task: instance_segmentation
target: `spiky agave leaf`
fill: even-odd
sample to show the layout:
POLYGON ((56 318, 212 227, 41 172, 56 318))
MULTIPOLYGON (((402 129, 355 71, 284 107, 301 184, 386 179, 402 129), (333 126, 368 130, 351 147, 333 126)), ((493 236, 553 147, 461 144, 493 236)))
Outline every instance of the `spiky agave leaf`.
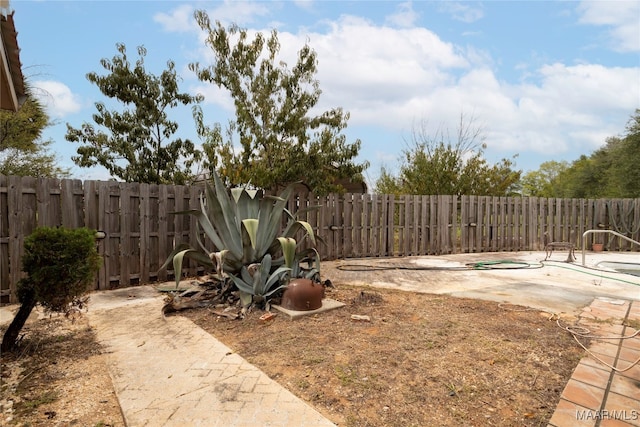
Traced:
POLYGON ((277 239, 280 243, 282 250, 285 263, 285 266, 292 269, 295 258, 296 244, 296 240, 290 237, 278 237, 277 239))
POLYGON ((291 271, 291 269, 287 267, 280 267, 271 274, 264 288, 263 295, 266 299, 276 292, 287 287, 288 282, 282 283, 278 286, 274 287, 275 284, 280 282, 285 276, 285 274, 291 271))
POLYGON ((240 218, 237 218, 234 206, 227 193, 223 183, 217 174, 214 174, 215 193, 209 185, 207 185, 207 205, 210 201, 211 206, 208 217, 216 219, 215 227, 222 239, 224 246, 217 249, 228 249, 230 252, 238 257, 242 257, 242 245, 241 222, 240 218))
POLYGON ((229 276, 240 292, 243 292, 250 295, 262 298, 267 298, 277 291, 285 287, 287 283, 276 286, 291 269, 287 267, 280 267, 273 272, 270 272, 271 268, 271 256, 267 253, 252 276, 247 267, 243 266, 241 273, 241 277, 231 274, 229 276))
POLYGON ((232 188, 231 193, 235 206, 237 216, 241 219, 246 219, 250 218, 257 219, 258 217, 260 203, 260 199, 256 197, 261 192, 257 190, 249 189, 246 184, 245 186, 232 188))
POLYGON ((240 291, 263 297, 265 293, 270 295, 282 287, 277 285, 296 262, 296 248, 301 244, 293 237, 302 230, 315 245, 316 237, 310 224, 305 221, 298 221, 286 208, 294 186, 289 186, 278 196, 266 196, 258 197, 259 191, 250 189, 246 186, 232 189, 228 192, 219 176, 213 173, 213 185, 205 183, 206 197, 200 195, 200 210, 183 211, 179 213, 193 215, 197 218, 198 235, 195 239, 205 254, 199 254, 188 246, 179 246, 172 254, 165 264, 173 260, 181 266, 182 259, 187 256, 214 268, 219 276, 228 273, 240 291), (200 229, 215 247, 211 257, 200 235, 200 229), (248 275, 247 265, 258 263, 258 273, 248 275), (282 249, 283 259, 272 261, 271 257, 282 249), (288 219, 284 233, 280 233, 284 215, 288 219), (187 251, 175 259, 181 251, 187 251))
POLYGON ((200 263, 207 264, 213 268, 213 263, 209 257, 203 256, 204 254, 192 248, 189 248, 176 253, 173 259, 174 272, 176 284, 176 289, 179 285, 179 283, 182 276, 182 267, 184 257, 196 260, 200 263))
POLYGON ((297 220, 295 221, 291 221, 287 226, 282 234, 283 236, 288 237, 292 237, 296 235, 300 230, 304 230, 306 235, 309 237, 314 244, 316 243, 315 234, 311 225, 308 221, 297 220))
POLYGON ((163 264, 159 269, 162 270, 166 269, 168 266, 172 261, 174 256, 178 253, 186 249, 190 249, 192 247, 188 244, 183 242, 176 246, 173 250, 169 255, 163 264))
POLYGON ((207 216, 203 198, 200 199, 201 206, 201 210, 194 209, 181 211, 172 212, 173 214, 180 215, 185 215, 187 214, 195 216, 197 220, 199 225, 208 237, 217 248, 223 247, 224 243, 218 234, 215 228, 207 216))
POLYGON ((292 269, 291 276, 293 278, 302 278, 313 279, 317 277, 319 280, 320 272, 320 257, 318 251, 314 248, 308 248, 296 254, 292 269), (308 262, 308 266, 306 268, 302 265, 304 262, 308 262))
POLYGON ((186 258, 194 260, 203 266, 213 267, 214 265, 211 259, 205 254, 193 248, 188 243, 182 243, 177 246, 174 249, 169 255, 166 260, 160 268, 160 270, 166 269, 170 263, 173 263, 174 269, 174 273, 177 287, 181 278, 183 259, 186 258))
POLYGON ((256 254, 264 254, 269 252, 280 230, 282 222, 282 217, 287 201, 284 197, 266 197, 262 199, 260 206, 259 221, 261 225, 257 232, 256 254))
MULTIPOLYGON (((301 230, 305 231, 304 237, 308 237, 315 246, 316 242, 316 237, 311 224, 305 221, 291 221, 287 226, 281 236, 287 238, 292 238, 301 230)), ((272 254, 276 253, 280 249, 280 245, 274 241, 270 247, 268 252, 272 254)), ((301 240, 296 244, 300 244, 302 242, 302 238, 301 240)))
POLYGON ((242 223, 245 229, 249 236, 252 248, 256 250, 257 242, 257 238, 259 226, 259 220, 250 218, 251 219, 242 219, 242 223))

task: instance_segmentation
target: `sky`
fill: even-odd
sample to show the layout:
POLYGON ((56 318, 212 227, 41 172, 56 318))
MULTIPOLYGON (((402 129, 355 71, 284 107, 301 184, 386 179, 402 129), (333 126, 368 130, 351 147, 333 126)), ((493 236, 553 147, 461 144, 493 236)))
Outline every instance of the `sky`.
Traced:
MULTIPOLYGON (((364 175, 371 186, 383 168, 397 173, 403 150, 409 149, 415 132, 431 138, 441 131, 454 137, 462 120, 483 132, 486 159, 493 164, 504 158, 515 160, 515 169, 537 170, 543 161, 572 161, 603 146, 607 138, 624 134, 626 124, 640 105, 640 1, 407 1, 327 1, 323 0, 190 2, 174 1, 12 1, 23 70, 29 84, 36 88, 54 124, 45 130, 44 138, 53 140, 52 150, 57 154, 60 165, 70 169, 73 178, 107 180, 109 175, 103 168, 78 168, 71 160, 79 145, 65 140, 67 124, 77 129, 85 122, 92 123, 96 102, 110 102, 86 77, 87 72, 106 73, 99 60, 117 55, 116 43, 125 43, 130 58, 135 61, 137 45, 147 48, 146 70, 159 75, 172 60, 181 78, 180 90, 205 96, 203 106, 205 122, 226 124, 234 115, 230 95, 211 84, 200 82, 188 68, 189 63, 209 64, 212 55, 193 16, 195 10, 206 10, 211 19, 267 34, 276 28, 281 46, 279 59, 293 67, 297 52, 307 43, 317 54, 321 94, 316 113, 339 107, 351 114, 345 134, 349 143, 361 140, 362 146, 357 160, 371 163, 364 175)), ((180 124, 176 136, 198 141, 190 111, 184 107, 170 114, 180 124)))

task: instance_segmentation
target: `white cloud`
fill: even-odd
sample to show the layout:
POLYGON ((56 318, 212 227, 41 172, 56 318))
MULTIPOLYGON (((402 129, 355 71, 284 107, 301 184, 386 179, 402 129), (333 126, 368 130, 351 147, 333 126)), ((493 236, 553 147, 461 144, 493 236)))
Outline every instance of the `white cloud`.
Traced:
POLYGON ((182 5, 177 7, 170 13, 158 13, 153 17, 154 21, 159 23, 163 27, 165 31, 172 32, 188 32, 194 30, 194 21, 193 16, 194 10, 192 6, 188 5, 182 5))
MULTIPOLYGON (((351 110, 356 109, 367 115, 383 109, 389 111, 421 93, 427 93, 437 87, 451 83, 450 70, 467 68, 468 63, 452 44, 443 42, 436 34, 424 28, 394 29, 387 27, 378 27, 363 19, 344 15, 338 22, 331 23, 327 32, 308 34, 310 43, 319 56, 318 75, 323 91, 321 101, 333 106, 348 103, 351 110)), ((306 35, 298 35, 296 40, 289 40, 296 46, 301 46, 306 35)), ((353 119, 358 120, 353 113, 353 119)))
POLYGON ((606 137, 619 133, 630 114, 637 108, 640 85, 638 68, 607 67, 597 64, 568 65, 559 63, 545 65, 535 70, 529 70, 537 79, 536 83, 508 83, 499 79, 491 68, 491 59, 487 54, 479 55, 473 48, 462 51, 436 38, 430 52, 439 52, 440 62, 434 61, 416 44, 404 43, 401 30, 383 34, 383 30, 364 26, 356 27, 336 29, 332 42, 323 44, 334 46, 336 56, 331 56, 327 47, 319 55, 321 86, 331 105, 340 105, 352 113, 352 124, 382 126, 401 130, 409 129, 413 120, 424 118, 435 126, 445 125, 454 131, 461 113, 473 114, 486 127, 489 147, 510 155, 529 152, 551 155, 571 150, 586 154, 604 143, 606 137), (368 43, 358 48, 345 46, 345 52, 358 51, 350 60, 339 50, 346 41, 338 42, 339 34, 353 34, 346 38, 352 40, 372 40, 371 46, 380 45, 380 50, 368 49, 368 43), (397 48, 387 50, 379 39, 386 40, 397 48))
POLYGON ((411 1, 409 1, 404 3, 400 3, 397 7, 397 12, 386 17, 386 23, 393 26, 406 28, 413 27, 415 23, 419 16, 413 9, 411 1))
MULTIPOLYGON (((295 63, 298 51, 307 41, 318 56, 318 77, 322 91, 318 112, 340 106, 351 113, 350 127, 382 129, 397 138, 383 142, 363 136, 363 156, 374 162, 385 162, 391 159, 386 153, 399 150, 398 146, 417 120, 427 120, 431 125, 455 131, 461 113, 476 117, 486 130, 488 147, 501 157, 509 157, 520 152, 520 161, 538 152, 547 157, 572 152, 587 153, 605 143, 606 137, 621 133, 629 116, 639 104, 637 95, 640 91, 639 68, 608 67, 597 64, 568 65, 563 63, 548 63, 537 68, 522 69, 527 79, 508 82, 499 78, 494 69, 494 61, 489 52, 472 45, 462 47, 451 44, 426 28, 394 28, 376 25, 363 18, 343 14, 337 21, 323 22, 324 29, 313 32, 279 32, 280 58, 292 67, 295 63)), ((232 101, 225 92, 207 84, 198 88, 213 103, 233 115, 232 101)), ((211 54, 209 49, 201 48, 202 62, 206 64, 211 54)))
MULTIPOLYGON (((254 22, 259 17, 265 17, 271 15, 274 11, 275 3, 226 0, 222 2, 215 2, 216 7, 205 9, 212 22, 218 20, 224 25, 228 25, 232 23, 242 26, 246 26, 254 22)), ((186 32, 196 30, 197 26, 193 17, 193 13, 195 9, 187 5, 181 5, 172 10, 170 13, 159 13, 154 16, 154 20, 162 25, 165 31, 172 32, 186 32)))
POLYGON ((259 2, 242 2, 226 0, 221 6, 208 10, 209 16, 226 24, 233 23, 240 25, 246 25, 255 22, 256 17, 264 17, 273 14, 277 5, 273 3, 259 2))
POLYGON ((640 84, 638 80, 639 72, 638 68, 607 67, 597 64, 585 64, 572 66, 556 63, 544 66, 538 71, 543 78, 543 85, 542 90, 552 100, 553 104, 548 106, 559 105, 567 109, 577 111, 588 109, 594 112, 611 110, 613 108, 623 108, 631 111, 636 108, 639 100, 640 84))
POLYGON ((635 52, 640 51, 640 2, 636 1, 582 1, 578 7, 578 12, 580 15, 579 22, 584 24, 609 27, 608 34, 612 50, 622 52, 635 52))
POLYGON ((606 137, 618 134, 629 115, 637 108, 640 83, 637 78, 640 69, 626 68, 609 68, 595 64, 587 64, 572 66, 557 63, 543 66, 536 71, 541 81, 536 84, 527 83, 514 86, 501 85, 499 90, 514 101, 512 108, 498 108, 494 111, 486 110, 493 134, 491 140, 502 150, 529 151, 551 155, 565 152, 571 149, 587 154, 605 142, 606 137))
POLYGON ((190 93, 198 93, 204 96, 204 104, 214 105, 220 107, 225 111, 231 113, 235 112, 234 102, 230 95, 226 90, 218 88, 219 87, 212 83, 202 83, 191 88, 190 93))
POLYGON ((49 115, 55 118, 62 118, 70 114, 76 113, 82 108, 82 104, 78 96, 72 93, 69 87, 62 83, 55 81, 46 80, 42 81, 34 81, 30 83, 33 87, 39 89, 34 91, 36 95, 45 106, 49 115))
POLYGON ((469 3, 462 3, 450 1, 440 2, 440 11, 451 15, 453 19, 467 23, 471 23, 482 19, 484 15, 484 11, 482 10, 481 3, 477 3, 472 5, 469 3))
MULTIPOLYGON (((362 122, 387 123, 393 127, 396 122, 392 112, 413 97, 428 93, 438 87, 452 83, 455 79, 449 72, 454 69, 464 69, 470 65, 452 44, 443 42, 436 34, 424 28, 398 29, 376 26, 364 19, 351 16, 342 16, 339 21, 327 23, 327 32, 303 33, 278 32, 281 48, 278 59, 287 63, 290 68, 296 63, 298 50, 308 42, 318 55, 318 77, 323 91, 319 107, 323 110, 339 106, 347 107, 352 113, 352 123, 362 122), (378 118, 383 110, 385 118, 382 122, 378 118)), ((212 61, 210 48, 204 47, 200 49, 201 62, 206 65, 212 61)), ((208 100, 222 99, 219 92, 206 88, 201 88, 208 100)), ((256 30, 248 30, 250 40, 254 35, 256 30)), ((230 106, 230 101, 226 100, 222 104, 230 106)))
POLYGON ((465 31, 461 33, 462 36, 467 37, 477 37, 483 35, 483 32, 481 31, 465 31))
POLYGON ((386 152, 380 151, 379 151, 375 153, 377 161, 378 159, 382 164, 389 163, 394 163, 397 159, 397 154, 391 154, 386 152))
POLYGON ((301 9, 310 10, 312 9, 314 4, 314 0, 295 0, 292 2, 301 9))

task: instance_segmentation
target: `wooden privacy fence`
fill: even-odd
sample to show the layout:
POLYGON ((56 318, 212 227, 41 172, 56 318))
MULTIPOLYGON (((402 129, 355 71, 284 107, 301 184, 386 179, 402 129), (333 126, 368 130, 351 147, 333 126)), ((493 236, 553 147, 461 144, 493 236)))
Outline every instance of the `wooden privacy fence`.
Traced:
MULTIPOLYGON (((588 229, 610 229, 640 241, 640 199, 597 200, 508 197, 448 196, 403 196, 360 194, 331 195, 322 198, 300 194, 289 199, 289 210, 294 213, 313 206, 320 207, 302 214, 322 240, 317 247, 323 259, 425 255, 480 252, 542 250, 544 232, 554 241, 570 241, 581 247, 595 241, 603 242, 608 250, 636 251, 640 249, 624 240, 601 234, 589 236, 589 242, 582 242, 582 234, 588 229)), ((0 294, 2 302, 15 301, 15 285, 22 275, 21 260, 24 239, 38 226, 88 227, 105 233, 105 238, 96 241, 103 263, 95 284, 95 289, 108 289, 171 279, 173 271, 159 269, 176 243, 189 242, 196 248, 196 218, 172 213, 199 207, 198 198, 203 188, 198 186, 176 186, 130 183, 9 177, 0 175, 0 294)), ((188 264, 184 274, 195 275, 200 271, 195 264, 188 264)))
POLYGON ((640 251, 640 247, 625 240, 601 234, 588 236, 585 243, 582 238, 583 232, 593 229, 611 229, 640 242, 640 199, 553 199, 529 197, 449 196, 403 196, 360 194, 347 194, 308 199, 300 197, 291 200, 289 206, 292 211, 312 205, 322 206, 317 212, 312 212, 304 217, 325 241, 317 246, 324 259, 451 254, 508 251, 535 251, 544 249, 544 233, 548 234, 549 241, 570 242, 581 248, 585 244, 589 249, 592 242, 602 242, 609 251, 640 251))

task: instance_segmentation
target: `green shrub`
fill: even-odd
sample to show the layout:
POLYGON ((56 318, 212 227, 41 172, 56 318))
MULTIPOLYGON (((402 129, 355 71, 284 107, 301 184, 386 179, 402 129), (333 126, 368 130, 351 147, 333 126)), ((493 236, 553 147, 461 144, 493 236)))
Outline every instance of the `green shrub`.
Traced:
POLYGON ((33 308, 39 303, 49 311, 66 312, 77 298, 87 292, 101 264, 101 260, 96 250, 95 232, 86 228, 70 229, 62 228, 40 227, 27 237, 24 244, 24 254, 22 259, 23 271, 28 275, 17 283, 17 294, 21 305, 13 320, 4 334, 0 351, 5 352, 13 350, 20 332, 33 308))
POLYGON ((96 250, 95 232, 86 228, 73 229, 45 227, 40 227, 25 239, 24 248, 24 255, 22 259, 23 270, 28 276, 20 281, 17 287, 18 297, 22 303, 26 293, 33 291, 37 302, 47 309, 54 311, 64 311, 73 300, 88 291, 101 264, 101 259, 96 250))

